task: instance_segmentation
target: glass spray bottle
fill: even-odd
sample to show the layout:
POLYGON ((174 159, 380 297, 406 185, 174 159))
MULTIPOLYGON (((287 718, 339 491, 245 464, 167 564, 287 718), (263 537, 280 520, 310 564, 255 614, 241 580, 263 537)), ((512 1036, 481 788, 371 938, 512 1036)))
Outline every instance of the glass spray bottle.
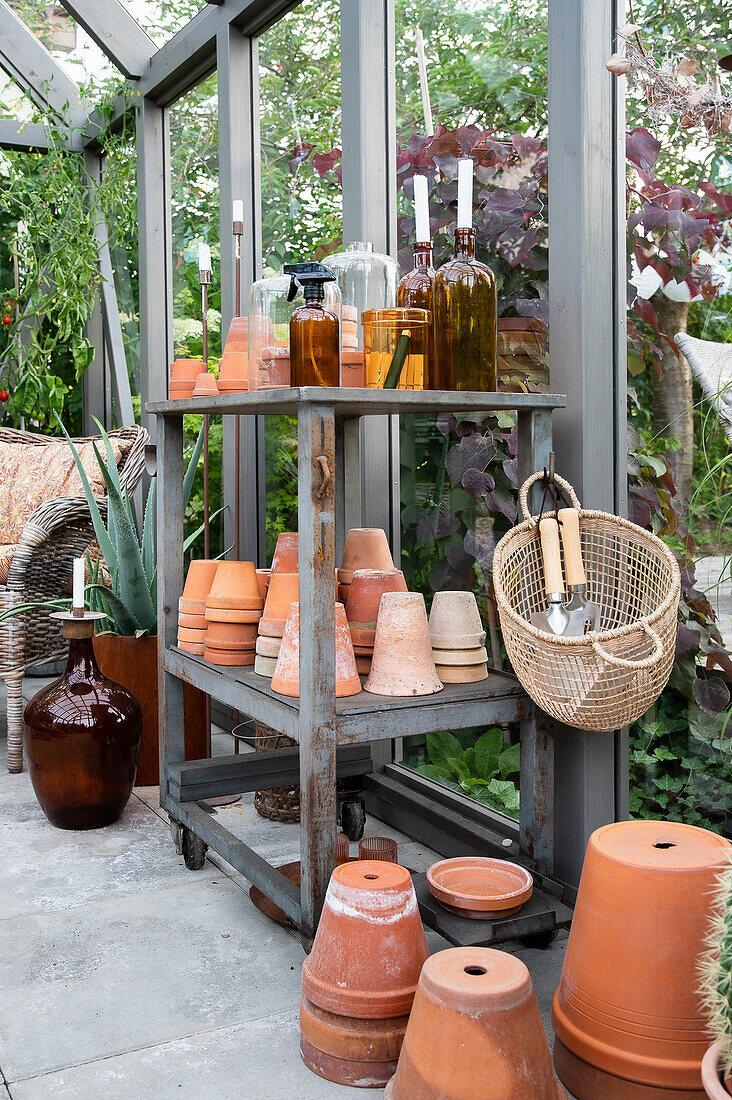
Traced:
POLYGON ((319 386, 338 387, 340 383, 340 355, 339 322, 337 314, 324 306, 325 284, 336 280, 336 275, 330 269, 319 263, 286 264, 283 271, 292 278, 287 301, 293 301, 301 287, 306 303, 294 311, 290 320, 290 382, 292 386, 319 386))

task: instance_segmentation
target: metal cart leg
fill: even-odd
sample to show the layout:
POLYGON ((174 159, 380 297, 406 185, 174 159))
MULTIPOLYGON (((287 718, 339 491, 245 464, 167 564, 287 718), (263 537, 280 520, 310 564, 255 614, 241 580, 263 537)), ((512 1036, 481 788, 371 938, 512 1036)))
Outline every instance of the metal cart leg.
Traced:
POLYGON ((542 875, 551 876, 553 872, 554 771, 554 721, 537 708, 533 708, 533 714, 520 723, 520 745, 521 749, 520 768, 521 783, 520 794, 520 849, 542 875))
POLYGON ((300 490, 298 509, 299 545, 300 653, 300 692, 299 730, 301 802, 301 933, 304 947, 308 951, 314 937, 330 875, 336 862, 336 758, 334 602, 335 536, 335 420, 332 406, 307 404, 300 408, 298 428, 298 470, 300 490))

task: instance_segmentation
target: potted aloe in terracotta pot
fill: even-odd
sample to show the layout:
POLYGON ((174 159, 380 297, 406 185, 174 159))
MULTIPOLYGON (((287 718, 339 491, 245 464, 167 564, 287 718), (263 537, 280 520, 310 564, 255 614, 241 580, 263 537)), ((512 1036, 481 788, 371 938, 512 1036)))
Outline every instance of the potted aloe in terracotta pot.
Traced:
POLYGON ((702 976, 701 993, 708 1012, 710 1032, 716 1039, 705 1055, 702 1065, 702 1082, 707 1096, 712 1100, 725 1100, 732 1095, 732 866, 720 877, 715 914, 708 942, 709 948, 702 960, 702 976))

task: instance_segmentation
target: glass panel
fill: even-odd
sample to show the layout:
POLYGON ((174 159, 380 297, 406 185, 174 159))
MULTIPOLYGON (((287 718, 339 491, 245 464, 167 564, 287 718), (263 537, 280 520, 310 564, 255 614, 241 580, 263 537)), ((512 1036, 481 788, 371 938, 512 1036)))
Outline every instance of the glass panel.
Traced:
MULTIPOLYGON (((199 245, 204 242, 210 246, 212 262, 211 282, 208 288, 208 367, 215 371, 221 353, 220 234, 218 200, 218 142, 216 74, 212 74, 176 102, 170 110, 173 274, 173 333, 176 358, 201 358, 203 351, 202 298, 198 265, 199 245)), ((221 417, 211 417, 209 423, 209 514, 211 518, 210 555, 215 557, 224 551, 223 515, 216 515, 223 505, 222 465, 223 443, 221 417)), ((200 465, 186 515, 187 526, 193 530, 204 522, 203 469, 200 465)), ((200 429, 201 417, 184 417, 185 433, 191 445, 200 429)), ((192 556, 203 557, 203 537, 201 533, 192 548, 192 556)))
MULTIPOLYGON (((332 0, 322 3, 306 0, 259 38, 259 53, 263 276, 281 274, 283 263, 320 259, 340 246, 342 209, 340 183, 333 169, 340 140, 340 46, 339 5, 332 0)), ((269 562, 280 530, 297 530, 297 426, 294 417, 267 417, 265 431, 266 551, 269 562)), ((277 332, 276 341, 288 343, 288 332, 277 332)))

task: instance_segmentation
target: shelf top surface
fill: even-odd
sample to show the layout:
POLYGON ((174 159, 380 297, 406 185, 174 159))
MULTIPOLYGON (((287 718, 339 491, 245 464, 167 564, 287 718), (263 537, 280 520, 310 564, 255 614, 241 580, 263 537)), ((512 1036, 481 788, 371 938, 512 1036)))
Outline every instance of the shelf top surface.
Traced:
POLYGON ((154 401, 146 403, 146 412, 161 416, 181 416, 185 414, 297 414, 303 407, 317 405, 330 407, 339 416, 387 415, 437 412, 448 410, 455 412, 475 411, 552 409, 566 407, 566 397, 558 394, 525 394, 521 393, 417 390, 397 390, 314 387, 277 387, 253 392, 176 400, 154 401))
MULTIPOLYGON (((361 691, 357 695, 336 699, 336 716, 342 718, 387 710, 427 707, 442 704, 472 702, 477 700, 523 696, 524 692, 516 678, 510 674, 489 668, 489 677, 482 682, 471 684, 445 684, 442 691, 431 695, 410 697, 388 697, 361 691)), ((295 711, 299 711, 299 700, 281 695, 272 691, 269 678, 256 674, 251 667, 235 668, 216 666, 205 660, 173 647, 171 651, 177 658, 242 685, 257 693, 274 700, 295 711)), ((360 679, 365 682, 365 676, 360 679)))

